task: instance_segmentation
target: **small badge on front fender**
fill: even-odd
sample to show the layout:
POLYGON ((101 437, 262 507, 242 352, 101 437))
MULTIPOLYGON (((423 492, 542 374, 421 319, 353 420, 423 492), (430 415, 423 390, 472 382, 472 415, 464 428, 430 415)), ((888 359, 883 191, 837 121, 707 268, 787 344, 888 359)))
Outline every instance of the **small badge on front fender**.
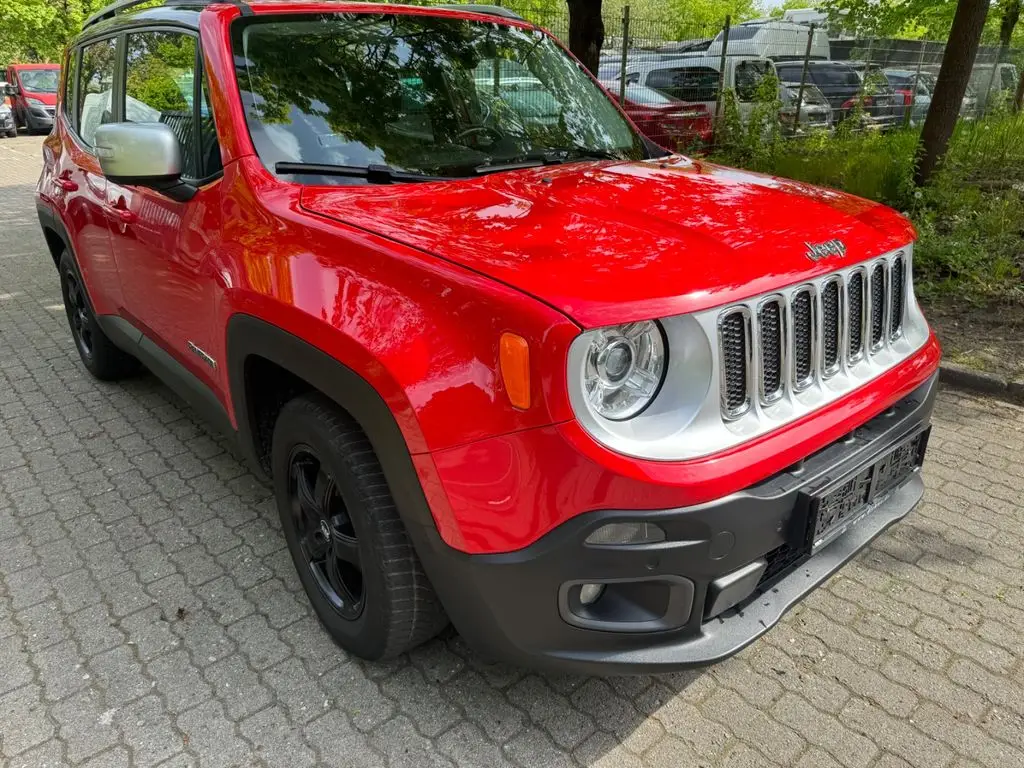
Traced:
POLYGON ((820 243, 805 243, 807 249, 806 256, 811 260, 816 262, 824 258, 832 256, 842 256, 846 254, 846 247, 844 242, 838 238, 820 243))

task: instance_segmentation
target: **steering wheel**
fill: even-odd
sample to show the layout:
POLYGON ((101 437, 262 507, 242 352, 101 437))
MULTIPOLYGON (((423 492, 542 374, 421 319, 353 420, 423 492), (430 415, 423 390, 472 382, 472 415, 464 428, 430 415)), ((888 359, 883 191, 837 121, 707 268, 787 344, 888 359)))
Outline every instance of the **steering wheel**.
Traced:
MULTIPOLYGON (((455 141, 461 143, 462 140, 473 136, 488 135, 492 139, 491 144, 497 143, 504 139, 504 134, 492 126, 484 125, 476 125, 468 128, 458 133, 455 137, 455 141)), ((474 144, 479 144, 479 141, 474 141, 474 144)))

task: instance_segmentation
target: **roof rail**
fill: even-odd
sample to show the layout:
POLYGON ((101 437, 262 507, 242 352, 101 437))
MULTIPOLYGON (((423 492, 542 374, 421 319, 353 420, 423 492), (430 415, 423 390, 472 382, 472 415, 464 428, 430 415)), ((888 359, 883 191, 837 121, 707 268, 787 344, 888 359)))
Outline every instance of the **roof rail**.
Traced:
MULTIPOLYGON (((109 19, 134 7, 148 3, 153 0, 119 0, 101 9, 88 18, 83 25, 83 30, 101 21, 109 19)), ((243 15, 251 15, 251 10, 244 0, 163 0, 160 6, 204 6, 219 2, 225 2, 239 6, 243 15)))
POLYGON ((523 17, 516 13, 508 9, 498 5, 490 5, 466 3, 453 4, 440 4, 426 7, 431 7, 451 10, 455 10, 490 15, 522 21, 526 21, 523 17))

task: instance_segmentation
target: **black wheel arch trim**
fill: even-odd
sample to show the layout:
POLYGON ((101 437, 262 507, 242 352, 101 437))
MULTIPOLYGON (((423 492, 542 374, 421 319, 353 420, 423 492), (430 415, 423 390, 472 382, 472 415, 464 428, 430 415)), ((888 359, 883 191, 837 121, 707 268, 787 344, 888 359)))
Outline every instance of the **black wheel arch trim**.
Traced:
MULTIPOLYGON (((61 218, 47 202, 37 199, 36 204, 37 215, 45 238, 48 230, 55 233, 63 243, 66 250, 71 254, 77 265, 77 258, 74 251, 69 234, 61 218)), ((54 255, 51 250, 55 266, 59 268, 59 255, 54 255)), ((49 240, 47 244, 49 249, 49 240)))
POLYGON ((229 384, 241 448, 249 463, 262 477, 267 476, 259 462, 254 408, 248 399, 246 389, 246 362, 254 356, 281 367, 330 399, 354 418, 366 434, 381 465, 402 519, 419 549, 419 536, 413 531, 428 532, 440 544, 440 538, 404 436, 388 405, 374 387, 361 375, 333 357, 291 333, 251 315, 240 313, 232 316, 228 322, 226 352, 229 384))

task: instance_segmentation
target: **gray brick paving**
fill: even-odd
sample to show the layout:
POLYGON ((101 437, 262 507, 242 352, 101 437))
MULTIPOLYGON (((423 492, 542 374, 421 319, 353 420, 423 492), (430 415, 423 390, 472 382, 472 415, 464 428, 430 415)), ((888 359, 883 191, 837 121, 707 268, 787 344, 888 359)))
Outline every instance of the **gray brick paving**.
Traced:
POLYGON ((0 766, 275 766, 412 767, 493 766, 844 766, 848 768, 1024 766, 1024 409, 946 391, 940 394, 928 467, 926 503, 741 655, 712 669, 660 677, 593 679, 534 673, 480 660, 452 633, 389 664, 365 664, 337 649, 320 629, 293 575, 270 496, 195 415, 151 376, 109 386, 90 379, 78 363, 65 325, 58 282, 39 233, 31 196, 41 160, 39 137, 0 140, 0 545, 0 766))

